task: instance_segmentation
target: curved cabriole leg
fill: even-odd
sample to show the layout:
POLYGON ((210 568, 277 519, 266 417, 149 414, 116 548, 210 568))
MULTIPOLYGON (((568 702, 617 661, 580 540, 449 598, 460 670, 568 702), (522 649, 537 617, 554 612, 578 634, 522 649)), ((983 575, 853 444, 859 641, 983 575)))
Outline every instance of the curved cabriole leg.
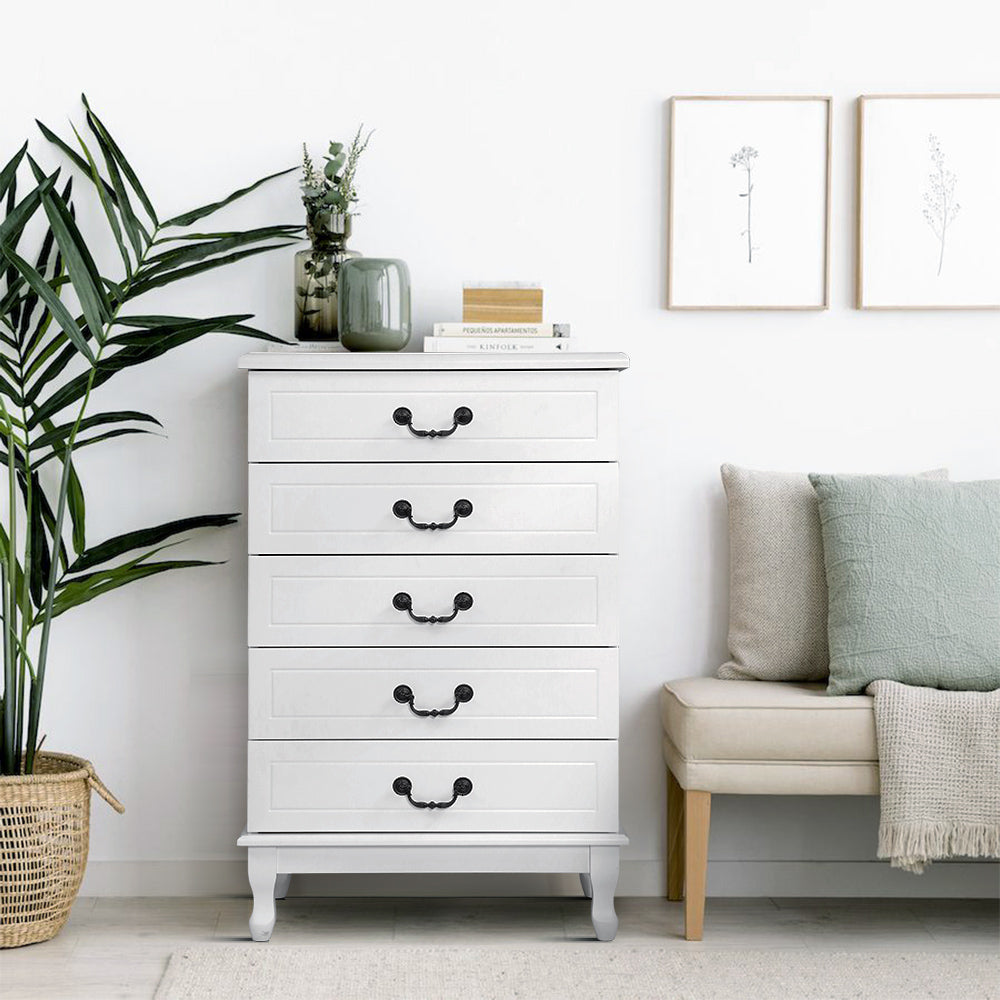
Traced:
POLYGON ((589 873, 583 872, 585 873, 580 873, 580 881, 583 893, 586 898, 591 899, 593 898, 593 886, 591 877, 589 873))
POLYGON ((253 941, 264 942, 269 940, 275 923, 276 913, 274 900, 277 876, 277 848, 248 848, 248 876, 253 895, 253 909, 249 922, 250 935, 253 941))
POLYGON ((618 920, 614 907, 614 899, 619 873, 619 847, 593 846, 590 850, 590 878, 592 885, 592 920, 597 938, 602 941, 610 941, 615 938, 618 927, 618 920))
POLYGON ((282 900, 286 898, 290 884, 291 874, 277 874, 275 885, 274 898, 277 900, 282 900))

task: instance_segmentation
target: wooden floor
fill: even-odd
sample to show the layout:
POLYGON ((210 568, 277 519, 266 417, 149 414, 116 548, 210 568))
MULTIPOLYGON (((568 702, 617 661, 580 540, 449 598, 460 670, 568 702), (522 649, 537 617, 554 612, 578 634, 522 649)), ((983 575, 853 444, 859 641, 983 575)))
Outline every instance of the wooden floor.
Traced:
MULTIPOLYGON (((995 900, 709 899, 703 943, 686 943, 682 938, 682 904, 653 898, 617 899, 621 927, 615 943, 595 947, 651 945, 683 948, 800 949, 928 951, 997 951, 1000 946, 1000 908, 995 900)), ((238 898, 80 898, 65 929, 51 942, 0 952, 0 996, 5 1000, 73 1000, 151 997, 171 953, 188 945, 247 940, 248 899, 238 898)), ((341 942, 355 947, 394 941, 404 944, 525 946, 592 939, 588 900, 563 898, 497 899, 324 899, 311 897, 280 900, 272 943, 332 947, 341 942)))

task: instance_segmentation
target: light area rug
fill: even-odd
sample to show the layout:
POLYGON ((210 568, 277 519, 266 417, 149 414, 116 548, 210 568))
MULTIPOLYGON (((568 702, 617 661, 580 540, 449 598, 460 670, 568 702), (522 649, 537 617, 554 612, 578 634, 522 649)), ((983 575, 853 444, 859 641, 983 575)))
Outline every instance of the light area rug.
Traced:
POLYGON ((393 947, 341 948, 329 946, 218 945, 189 948, 172 954, 155 1000, 418 1000, 847 1000, 912 1000, 992 1000, 1000 996, 1000 956, 981 954, 891 952, 847 953, 779 949, 748 951, 619 946, 595 944, 527 947, 393 947))

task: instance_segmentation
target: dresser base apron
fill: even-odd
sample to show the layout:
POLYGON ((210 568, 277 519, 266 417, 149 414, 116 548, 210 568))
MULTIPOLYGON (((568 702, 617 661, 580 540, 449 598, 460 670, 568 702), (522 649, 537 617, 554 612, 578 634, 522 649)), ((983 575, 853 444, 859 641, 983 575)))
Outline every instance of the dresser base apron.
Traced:
POLYGON ((275 899, 284 898, 291 874, 320 873, 579 873, 584 894, 592 899, 591 914, 597 940, 613 940, 619 926, 613 903, 618 878, 620 848, 629 844, 625 834, 545 834, 426 834, 243 833, 237 844, 248 849, 248 870, 254 903, 249 927, 253 941, 269 941, 276 919, 275 899))

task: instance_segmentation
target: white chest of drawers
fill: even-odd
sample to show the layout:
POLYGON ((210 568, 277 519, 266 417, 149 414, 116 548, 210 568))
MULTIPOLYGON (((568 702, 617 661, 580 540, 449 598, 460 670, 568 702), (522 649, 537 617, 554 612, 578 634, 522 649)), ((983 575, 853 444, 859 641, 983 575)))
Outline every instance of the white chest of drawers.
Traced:
POLYGON ((623 837, 618 828, 617 382, 628 358, 617 353, 511 357, 449 355, 305 353, 288 351, 246 355, 240 365, 249 370, 249 713, 247 830, 242 836, 255 903, 249 926, 253 940, 268 941, 291 874, 321 872, 579 872, 598 939, 613 939, 618 926, 613 903, 623 837))

